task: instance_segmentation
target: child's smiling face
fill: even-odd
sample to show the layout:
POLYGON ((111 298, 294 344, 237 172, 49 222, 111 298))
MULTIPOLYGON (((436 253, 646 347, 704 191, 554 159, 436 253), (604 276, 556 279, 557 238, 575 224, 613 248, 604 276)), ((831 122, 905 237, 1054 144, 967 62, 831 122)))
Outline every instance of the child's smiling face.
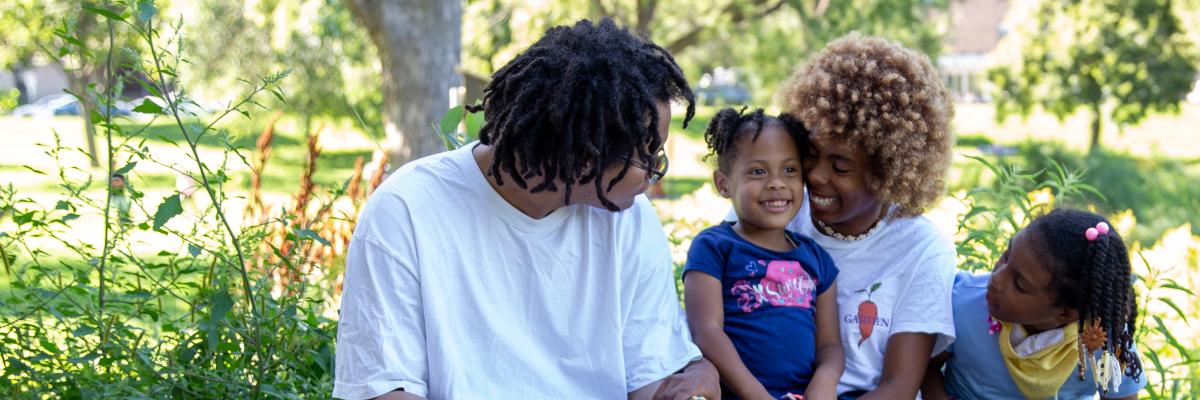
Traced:
POLYGON ((848 235, 856 235, 867 231, 878 222, 882 215, 884 205, 867 186, 866 177, 870 164, 868 157, 862 147, 845 141, 823 140, 818 137, 812 137, 804 158, 804 169, 812 217, 829 226, 836 232, 848 235))
POLYGON ((1027 330, 1038 332, 1058 327, 1078 319, 1076 311, 1056 306, 1057 293, 1049 287, 1052 276, 1045 254, 1037 240, 1038 233, 1023 229, 1012 238, 1007 249, 995 265, 988 285, 986 298, 989 313, 997 320, 1024 325, 1027 330))
POLYGON ((719 192, 723 197, 730 198, 738 217, 738 224, 747 233, 784 229, 798 211, 802 197, 803 178, 800 152, 795 141, 778 121, 767 121, 756 140, 752 133, 742 134, 737 138, 734 157, 725 170, 719 169, 713 175, 719 192))

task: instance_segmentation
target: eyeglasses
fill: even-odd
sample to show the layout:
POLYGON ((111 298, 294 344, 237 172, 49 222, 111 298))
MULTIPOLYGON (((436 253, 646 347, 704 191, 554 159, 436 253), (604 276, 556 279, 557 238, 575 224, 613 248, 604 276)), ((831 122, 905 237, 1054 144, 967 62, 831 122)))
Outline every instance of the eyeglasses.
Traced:
POLYGON ((664 148, 660 149, 655 157, 654 163, 651 167, 634 160, 630 160, 631 164, 639 168, 646 170, 650 175, 649 184, 655 184, 663 178, 667 172, 669 167, 669 160, 664 148))

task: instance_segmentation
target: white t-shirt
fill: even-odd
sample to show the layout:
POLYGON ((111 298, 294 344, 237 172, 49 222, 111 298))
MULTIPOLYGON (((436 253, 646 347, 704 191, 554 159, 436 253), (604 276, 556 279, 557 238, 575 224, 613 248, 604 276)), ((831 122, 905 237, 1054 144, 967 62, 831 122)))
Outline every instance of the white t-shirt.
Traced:
POLYGON ((583 205, 563 207, 540 219, 531 219, 508 203, 488 184, 472 155, 474 144, 408 163, 384 183, 365 205, 349 249, 337 340, 334 397, 369 399, 397 388, 433 399, 548 398, 624 399, 628 392, 666 377, 701 355, 692 342, 675 290, 668 243, 652 205, 641 195, 630 209, 616 213, 583 205))
POLYGON ((956 254, 953 242, 938 231, 929 220, 922 216, 881 221, 884 225, 867 238, 852 243, 825 235, 813 226, 807 196, 796 218, 788 225, 788 229, 811 237, 829 253, 840 271, 837 281, 840 329, 846 356, 845 370, 838 385, 838 393, 874 389, 880 384, 888 338, 893 334, 909 332, 937 334, 932 355, 939 354, 955 339, 951 295, 956 267, 956 254), (868 298, 877 310, 872 320, 868 298), (870 325, 869 331, 859 325, 870 325))

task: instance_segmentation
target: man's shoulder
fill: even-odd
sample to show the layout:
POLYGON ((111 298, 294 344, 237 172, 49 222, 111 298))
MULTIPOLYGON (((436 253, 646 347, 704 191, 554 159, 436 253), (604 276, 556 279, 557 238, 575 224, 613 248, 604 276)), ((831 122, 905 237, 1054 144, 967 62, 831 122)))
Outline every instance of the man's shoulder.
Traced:
POLYGON ((463 166, 466 161, 472 160, 470 149, 465 147, 454 150, 438 153, 410 161, 399 168, 391 174, 376 191, 383 192, 393 192, 404 194, 416 184, 428 183, 445 179, 455 179, 465 175, 463 166))
POLYGON ((428 156, 408 163, 396 170, 378 187, 371 193, 359 216, 360 225, 376 223, 388 227, 393 227, 411 224, 413 218, 443 215, 422 211, 432 208, 442 208, 439 203, 452 199, 457 202, 468 201, 473 191, 462 167, 464 156, 471 161, 469 150, 459 149, 428 156))

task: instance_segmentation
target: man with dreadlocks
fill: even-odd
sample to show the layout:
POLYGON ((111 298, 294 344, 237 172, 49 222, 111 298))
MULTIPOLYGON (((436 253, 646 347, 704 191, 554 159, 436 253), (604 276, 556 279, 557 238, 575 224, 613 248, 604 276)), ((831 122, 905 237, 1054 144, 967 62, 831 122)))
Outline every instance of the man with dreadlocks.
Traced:
POLYGON ((334 396, 346 398, 436 399, 487 398, 682 399, 719 396, 717 372, 692 343, 674 288, 670 251, 661 224, 643 192, 666 173, 665 143, 672 99, 687 102, 686 123, 694 114, 693 94, 669 52, 605 20, 555 28, 497 72, 485 91, 481 110, 487 118, 478 143, 408 163, 385 182, 366 204, 350 245, 338 332, 334 396))

